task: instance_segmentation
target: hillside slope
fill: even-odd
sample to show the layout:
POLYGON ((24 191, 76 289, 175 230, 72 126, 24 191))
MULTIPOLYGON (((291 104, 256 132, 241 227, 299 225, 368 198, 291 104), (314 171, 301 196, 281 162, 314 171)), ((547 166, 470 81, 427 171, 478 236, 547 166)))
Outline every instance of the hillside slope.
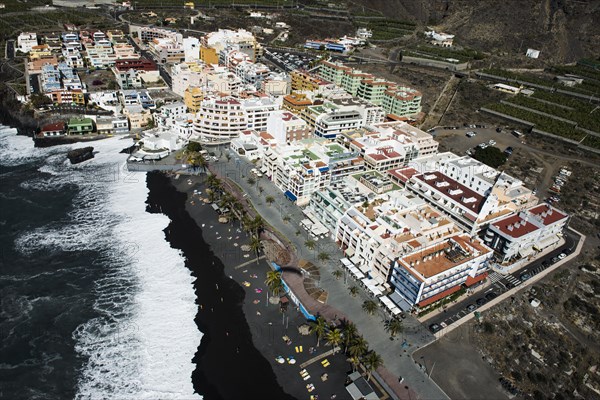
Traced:
POLYGON ((500 2, 491 0, 348 0, 350 10, 358 12, 366 11, 393 18, 412 19, 429 26, 456 34, 458 43, 495 53, 524 53, 527 48, 534 48, 542 51, 542 58, 552 62, 570 62, 585 57, 598 58, 600 54, 600 0, 525 0, 500 2))

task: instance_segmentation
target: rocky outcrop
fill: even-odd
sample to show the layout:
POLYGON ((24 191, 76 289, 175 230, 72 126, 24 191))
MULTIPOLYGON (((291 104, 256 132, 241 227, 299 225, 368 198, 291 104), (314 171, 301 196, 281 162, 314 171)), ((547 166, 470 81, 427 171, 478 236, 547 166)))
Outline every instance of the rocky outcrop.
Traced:
POLYGON ((71 164, 76 164, 90 159, 94 157, 94 152, 93 154, 94 147, 83 147, 85 148, 76 149, 72 150, 67 153, 67 156, 71 164))

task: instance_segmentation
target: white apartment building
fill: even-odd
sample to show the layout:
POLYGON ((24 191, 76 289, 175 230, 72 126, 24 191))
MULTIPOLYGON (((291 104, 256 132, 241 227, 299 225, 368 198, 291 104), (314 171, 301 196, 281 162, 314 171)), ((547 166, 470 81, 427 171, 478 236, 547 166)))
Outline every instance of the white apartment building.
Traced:
POLYGON ((355 154, 351 153, 334 143, 320 139, 309 139, 286 145, 280 145, 266 148, 262 161, 262 170, 284 193, 287 198, 301 206, 306 205, 315 191, 323 189, 330 184, 333 175, 340 179, 350 174, 359 172, 362 168, 362 164, 355 154))
POLYGON ((562 232, 569 218, 566 214, 547 204, 540 205, 524 210, 490 224, 484 236, 485 243, 495 251, 501 263, 510 263, 516 260, 526 258, 558 243, 561 238, 562 232))
POLYGON ((29 53, 33 47, 38 45, 37 34, 33 32, 22 32, 17 38, 17 50, 18 50, 24 53, 29 53))
POLYGON ((185 55, 185 62, 194 62, 200 60, 200 40, 195 37, 187 37, 183 39, 183 47, 185 55))
POLYGON ((380 123, 363 129, 344 133, 338 136, 338 142, 345 146, 358 152, 364 158, 367 167, 382 172, 408 165, 413 160, 419 157, 437 154, 438 143, 434 141, 431 135, 404 122, 380 123))
POLYGON ((281 73, 271 72, 268 77, 261 81, 260 86, 260 90, 267 95, 272 96, 283 96, 289 94, 291 89, 291 81, 289 75, 285 73, 281 73))
POLYGON ((367 101, 356 97, 346 96, 342 97, 330 98, 330 101, 342 110, 353 109, 359 110, 364 117, 364 125, 373 125, 381 123, 385 120, 385 112, 382 108, 367 101))
POLYGON ((80 51, 75 48, 65 48, 62 52, 62 56, 64 57, 65 61, 71 68, 75 69, 79 69, 84 68, 84 61, 82 57, 80 51))
POLYGON ((236 66, 234 72, 241 80, 245 84, 251 85, 259 89, 261 88, 262 81, 268 78, 271 74, 271 70, 265 65, 261 63, 254 63, 246 61, 241 63, 236 66))
POLYGON ((213 93, 217 95, 226 95, 237 96, 241 91, 243 86, 240 78, 223 66, 214 66, 211 71, 206 76, 207 81, 206 90, 207 93, 213 93))
POLYGON ((266 130, 278 143, 283 144, 294 142, 312 137, 312 132, 309 128, 306 122, 291 112, 283 110, 278 110, 271 113, 267 120, 266 130))
POLYGON ((185 52, 183 44, 170 38, 157 38, 149 42, 149 48, 154 57, 161 63, 179 63, 185 61, 185 52))
POLYGON ((459 290, 463 285, 471 286, 487 277, 488 261, 492 254, 492 250, 485 246, 479 238, 472 238, 465 234, 452 236, 440 243, 434 244, 399 258, 394 262, 390 282, 394 288, 394 294, 389 297, 401 308, 406 310, 410 307, 422 309, 446 297, 459 290))
POLYGON ((225 48, 229 46, 236 45, 237 49, 245 53, 250 57, 251 61, 256 62, 260 57, 262 53, 262 49, 260 45, 256 40, 252 33, 243 29, 239 29, 236 31, 224 29, 220 29, 217 31, 209 33, 202 38, 202 45, 206 47, 214 48, 218 53, 225 48))
POLYGON ((251 62, 252 58, 248 54, 244 52, 239 50, 237 46, 228 46, 219 52, 219 64, 227 67, 230 71, 235 72, 236 67, 241 64, 245 62, 251 62))
POLYGON ((208 67, 200 61, 179 63, 173 65, 171 69, 172 91, 182 97, 185 97, 185 90, 189 87, 205 87, 207 80, 206 76, 208 67))
POLYGON ((273 99, 266 97, 262 97, 260 98, 251 98, 246 100, 242 100, 241 104, 246 117, 247 129, 253 129, 259 131, 267 131, 267 122, 270 115, 274 112, 280 109, 280 104, 276 103, 273 99))
POLYGON ((406 187, 423 198, 435 207, 449 214, 468 233, 473 235, 489 224, 510 214, 535 205, 538 200, 529 189, 525 187, 521 181, 506 174, 495 170, 469 157, 449 156, 445 153, 439 156, 414 160, 408 168, 394 171, 394 172, 411 176, 406 181, 406 187))
POLYGON ((132 45, 119 43, 113 46, 113 50, 115 55, 119 60, 124 59, 139 59, 140 55, 136 52, 134 47, 132 45))
POLYGON ((182 119, 187 120, 186 105, 182 102, 173 102, 175 103, 165 104, 161 106, 159 112, 153 114, 156 122, 158 126, 170 127, 175 125, 176 121, 182 119))
POLYGON ((335 239, 349 259, 366 275, 386 281, 390 275, 390 267, 396 258, 441 241, 460 232, 450 219, 432 208, 421 199, 406 191, 393 190, 377 196, 361 179, 355 192, 354 203, 337 222, 335 233, 335 239))
POLYGON ((239 136, 240 132, 247 129, 247 115, 240 101, 229 97, 215 98, 204 99, 194 121, 194 131, 193 136, 203 143, 209 145, 215 145, 228 143, 233 139, 239 136))
POLYGON ((171 39, 176 42, 182 42, 183 38, 182 34, 175 32, 177 31, 165 29, 153 27, 130 25, 129 24, 130 34, 135 35, 143 42, 150 42, 154 39, 165 38, 171 39))

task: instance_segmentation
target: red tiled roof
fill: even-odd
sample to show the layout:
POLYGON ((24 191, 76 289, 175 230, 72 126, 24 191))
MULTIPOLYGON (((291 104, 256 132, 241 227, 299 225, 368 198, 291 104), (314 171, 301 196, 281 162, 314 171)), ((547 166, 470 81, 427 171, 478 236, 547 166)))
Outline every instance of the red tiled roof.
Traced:
POLYGON ((57 122, 55 123, 47 124, 41 127, 41 132, 48 132, 53 131, 64 130, 65 128, 65 123, 63 122, 57 122))
POLYGON ((484 201, 484 197, 474 191, 442 173, 437 171, 434 171, 423 174, 417 175, 416 178, 417 179, 424 183, 435 191, 439 192, 464 206, 465 207, 476 212, 479 212, 481 206, 484 201), (425 176, 434 174, 435 178, 431 180, 426 180, 425 176), (460 190, 462 193, 450 194, 450 192, 455 190, 460 190), (436 186, 437 183, 442 183, 444 182, 449 185, 443 186, 436 186), (476 200, 469 202, 465 202, 465 199, 469 199, 472 198, 476 200))
POLYGON ((539 228, 530 222, 524 220, 518 215, 514 215, 496 222, 493 225, 499 229, 505 234, 509 236, 514 238, 518 238, 535 231, 539 228))
POLYGON ((418 307, 423 307, 443 298, 457 291, 461 288, 461 285, 457 285, 444 291, 430 297, 418 303, 418 307))
POLYGON ((406 167, 408 168, 394 169, 388 170, 387 173, 395 177, 400 181, 404 183, 406 183, 413 175, 418 174, 418 171, 411 167, 406 167))
POLYGON ((555 208, 547 204, 542 204, 528 210, 531 213, 540 217, 543 223, 547 226, 552 224, 567 217, 567 215, 559 211, 555 208))
POLYGON ((465 284, 467 286, 471 286, 480 281, 484 279, 488 276, 488 273, 486 272, 483 273, 475 277, 468 276, 466 281, 465 284))

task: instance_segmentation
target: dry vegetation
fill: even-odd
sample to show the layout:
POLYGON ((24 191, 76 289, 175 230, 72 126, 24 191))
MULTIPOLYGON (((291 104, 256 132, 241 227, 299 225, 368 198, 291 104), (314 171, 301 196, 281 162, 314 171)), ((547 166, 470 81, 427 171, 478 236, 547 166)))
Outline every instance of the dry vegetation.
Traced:
POLYGON ((519 390, 535 399, 570 399, 574 398, 591 399, 600 399, 600 385, 600 376, 597 372, 600 336, 600 295, 599 256, 594 260, 590 260, 577 268, 559 270, 529 290, 519 292, 509 300, 482 314, 482 322, 476 330, 475 342, 485 358, 505 377, 511 381, 519 390), (542 302, 536 309, 530 303, 533 298, 542 302))

